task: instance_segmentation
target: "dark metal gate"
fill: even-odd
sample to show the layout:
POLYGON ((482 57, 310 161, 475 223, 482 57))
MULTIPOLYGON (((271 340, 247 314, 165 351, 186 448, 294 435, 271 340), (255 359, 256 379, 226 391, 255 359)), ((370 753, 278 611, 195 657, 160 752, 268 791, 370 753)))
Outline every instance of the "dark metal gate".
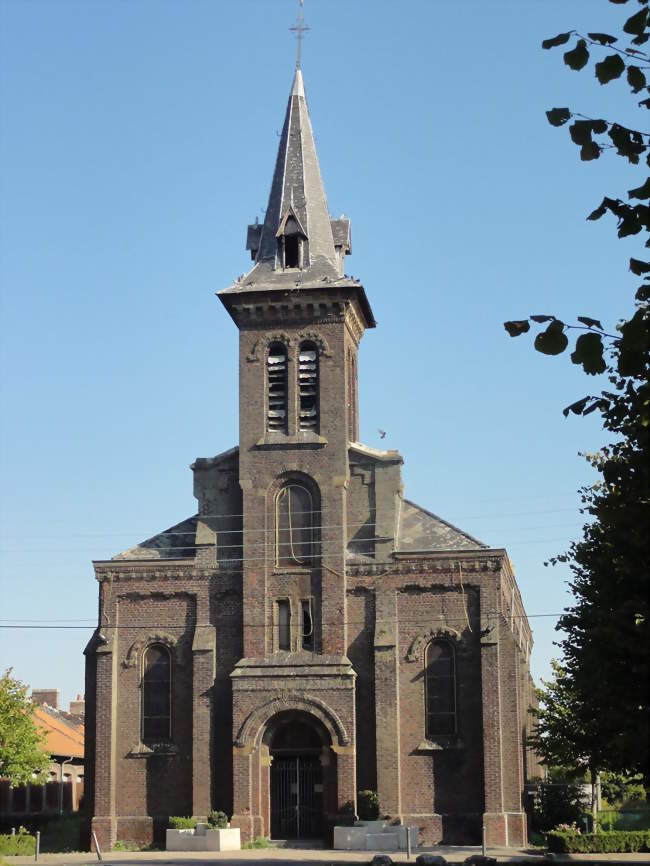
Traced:
POLYGON ((276 839, 294 839, 319 838, 322 834, 323 794, 322 767, 318 756, 300 756, 282 757, 274 756, 270 770, 271 836, 276 839))

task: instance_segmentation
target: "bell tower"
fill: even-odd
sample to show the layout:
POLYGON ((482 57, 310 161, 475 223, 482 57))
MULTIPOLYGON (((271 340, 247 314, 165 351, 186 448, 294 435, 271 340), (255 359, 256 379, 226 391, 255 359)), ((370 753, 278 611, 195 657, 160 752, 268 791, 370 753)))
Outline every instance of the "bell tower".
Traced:
POLYGON ((273 759, 263 741, 251 752, 242 733, 262 722, 268 732, 286 718, 330 731, 322 739, 323 806, 328 826, 356 799, 355 733, 356 729, 355 672, 347 656, 346 559, 350 443, 357 441, 357 351, 363 332, 376 324, 362 284, 344 275, 343 260, 351 250, 349 219, 330 217, 318 162, 302 76, 298 65, 289 97, 264 222, 248 226, 247 247, 254 263, 252 270, 218 295, 239 330, 239 484, 242 495, 242 558, 243 656, 232 672, 234 813, 231 825, 240 827, 245 838, 266 833, 274 818, 259 808, 273 759))
POLYGON ((343 275, 344 257, 351 252, 349 219, 331 219, 320 173, 301 71, 298 67, 291 87, 264 223, 248 226, 247 246, 254 264, 252 270, 218 295, 239 329, 239 480, 243 497, 244 657, 263 657, 281 650, 344 655, 346 644, 345 602, 346 492, 349 473, 348 444, 358 438, 357 385, 357 351, 364 330, 376 324, 361 282, 343 275))

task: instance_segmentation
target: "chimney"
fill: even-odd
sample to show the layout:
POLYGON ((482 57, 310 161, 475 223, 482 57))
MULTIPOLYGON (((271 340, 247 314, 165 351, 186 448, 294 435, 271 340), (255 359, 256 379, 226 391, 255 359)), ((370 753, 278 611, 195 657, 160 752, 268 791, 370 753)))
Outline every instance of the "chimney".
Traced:
POLYGON ((39 705, 47 705, 55 709, 59 708, 59 689, 41 689, 35 690, 33 688, 31 698, 32 702, 39 705))
POLYGON ((85 712, 85 701, 82 697, 81 694, 77 694, 76 700, 70 702, 70 706, 69 711, 71 715, 83 716, 85 712))

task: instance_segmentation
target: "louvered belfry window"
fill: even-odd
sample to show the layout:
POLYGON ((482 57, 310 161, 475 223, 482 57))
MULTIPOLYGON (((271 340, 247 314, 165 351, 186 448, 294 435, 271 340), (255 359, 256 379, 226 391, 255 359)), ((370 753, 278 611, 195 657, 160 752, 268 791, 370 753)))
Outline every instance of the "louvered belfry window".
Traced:
POLYGON ((267 360, 267 430, 286 432, 287 426, 287 351, 285 345, 278 343, 274 343, 269 348, 267 360))
POLYGON ((301 344, 299 351, 298 375, 299 379, 299 430, 304 431, 318 431, 318 388, 319 384, 318 353, 316 345, 310 342, 301 344))

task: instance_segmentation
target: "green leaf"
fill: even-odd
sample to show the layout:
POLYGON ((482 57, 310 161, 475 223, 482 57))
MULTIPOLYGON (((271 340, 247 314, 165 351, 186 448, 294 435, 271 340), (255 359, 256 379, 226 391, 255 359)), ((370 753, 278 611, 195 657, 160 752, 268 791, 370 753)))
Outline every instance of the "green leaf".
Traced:
POLYGON ((555 317, 551 315, 545 315, 538 314, 530 316, 531 320, 536 323, 543 323, 553 321, 555 320, 555 317))
POLYGON ((561 126, 569 120, 571 116, 571 111, 567 108, 554 108, 546 112, 547 117, 550 124, 556 127, 561 126))
POLYGON ((591 32, 587 34, 590 39, 602 45, 606 46, 614 44, 618 39, 608 34, 602 33, 591 32))
POLYGON ((581 399, 563 409, 563 414, 566 418, 570 412, 577 415, 582 415, 582 413, 589 400, 592 399, 589 397, 585 397, 581 399))
POLYGON ((625 69, 625 63, 619 54, 613 54, 608 56, 601 61, 595 64, 595 75, 601 84, 605 84, 615 79, 619 78, 625 69))
POLYGON ((570 136, 574 144, 581 146, 591 142, 591 133, 592 129, 590 120, 575 120, 569 128, 570 136))
POLYGON ((628 83, 632 89, 633 93, 637 93, 646 86, 646 77, 640 68, 633 65, 627 66, 627 79, 628 83))
POLYGON ((644 302, 650 300, 650 284, 645 284, 640 286, 635 294, 635 298, 637 301, 644 302))
POLYGON ((586 219, 589 220, 594 221, 599 219, 606 213, 607 209, 606 200, 604 199, 602 203, 594 210, 590 213, 586 219))
POLYGON ((633 199, 639 199, 641 200, 650 198, 650 177, 646 179, 646 180, 642 186, 629 190, 628 191, 628 196, 633 199))
POLYGON ((650 109, 650 98, 638 102, 640 103, 637 104, 641 107, 645 107, 646 109, 650 109))
POLYGON ((575 71, 582 69, 587 63, 589 59, 589 52, 587 48, 586 42, 584 39, 580 39, 573 50, 568 51, 563 55, 565 64, 575 71))
POLYGON ((530 330, 530 325, 527 319, 525 320, 520 320, 508 321, 504 323, 504 327, 511 337, 516 337, 530 330))
POLYGON ((575 350, 570 356, 573 363, 582 365, 585 373, 590 374, 596 374, 604 372, 606 368, 606 364, 603 357, 603 347, 601 335, 596 333, 587 333, 579 336, 576 342, 575 350))
POLYGON ((591 128, 592 132, 597 134, 601 134, 605 133, 608 129, 608 124, 606 120, 600 119, 596 119, 591 121, 591 128))
POLYGON ((647 25, 648 19, 648 10, 645 7, 633 15, 624 23, 623 28, 624 32, 636 36, 642 35, 647 25))
POLYGON ((589 317, 578 316, 577 319, 580 322, 584 324, 588 327, 596 327, 603 331, 602 323, 601 325, 600 321, 589 317))
POLYGON ((590 161, 599 158, 601 151, 600 146, 596 142, 590 141, 581 146, 580 156, 582 161, 590 161))
POLYGON ((634 258, 630 258, 629 270, 636 275, 641 275, 650 272, 650 262, 645 262, 638 260, 634 258))
POLYGON ((615 146, 619 155, 624 156, 633 164, 638 164, 640 154, 646 150, 646 146, 643 142, 642 136, 639 142, 639 134, 618 124, 613 123, 607 133, 615 146))
POLYGON ((557 355, 563 352, 566 348, 568 344, 568 340, 564 332, 564 323, 556 319, 549 324, 546 330, 538 334, 534 342, 535 349, 540 352, 549 355, 557 355))
POLYGON ((565 33, 561 33, 556 36, 555 37, 543 40, 542 45, 542 49, 550 49, 566 43, 569 39, 574 31, 570 31, 565 33))

